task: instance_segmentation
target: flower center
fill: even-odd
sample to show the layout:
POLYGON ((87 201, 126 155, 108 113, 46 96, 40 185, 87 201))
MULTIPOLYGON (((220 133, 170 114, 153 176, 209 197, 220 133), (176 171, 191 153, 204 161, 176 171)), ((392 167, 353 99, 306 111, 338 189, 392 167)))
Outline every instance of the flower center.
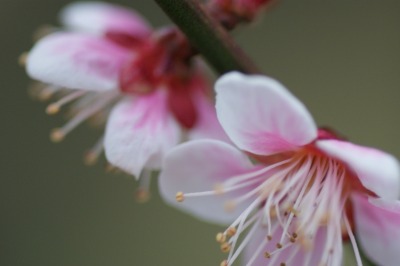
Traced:
POLYGON ((217 240, 221 245, 221 251, 229 253, 227 260, 222 261, 221 265, 231 265, 247 245, 247 251, 251 248, 251 256, 247 252, 246 265, 260 265, 260 258, 270 265, 292 265, 295 261, 295 265, 340 265, 342 257, 342 234, 347 233, 352 241, 357 257, 359 257, 346 212, 349 193, 352 188, 345 167, 340 162, 322 155, 302 151, 289 158, 252 172, 232 177, 221 184, 216 185, 215 190, 196 193, 177 193, 177 200, 181 201, 186 198, 201 196, 226 194, 230 199, 225 204, 225 211, 243 210, 233 223, 223 232, 217 234, 217 240))

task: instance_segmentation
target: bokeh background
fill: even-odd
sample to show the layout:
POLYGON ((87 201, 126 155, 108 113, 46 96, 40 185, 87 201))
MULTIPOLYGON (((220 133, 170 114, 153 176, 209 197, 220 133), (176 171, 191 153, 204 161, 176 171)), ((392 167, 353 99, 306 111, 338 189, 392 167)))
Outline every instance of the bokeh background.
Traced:
MULTIPOLYGON (((152 201, 145 204, 134 203, 134 192, 137 185, 129 176, 104 173, 104 161, 93 167, 84 167, 81 156, 85 148, 90 147, 99 133, 82 126, 60 144, 52 144, 48 137, 50 129, 64 123, 61 117, 49 117, 44 113, 45 105, 31 100, 26 90, 30 80, 17 62, 19 54, 30 49, 32 42, 32 33, 43 24, 58 25, 57 13, 69 1, 63 0, 2 0, 0 4, 1 52, 1 104, 0 245, 0 266, 68 266, 189 265, 193 266, 218 265, 223 258, 214 242, 215 233, 221 229, 217 226, 205 224, 164 205, 157 195, 157 187, 154 181, 152 201)), ((300 1, 281 1, 250 27, 241 27, 233 33, 237 40, 266 73, 281 80, 307 105, 319 124, 332 126, 357 143, 378 147, 400 157, 400 50, 400 2, 395 0, 338 0, 334 1, 304 0, 300 1)), ((115 0, 120 4, 133 7, 143 13, 154 26, 160 26, 170 22, 152 0, 115 0)), ((350 258, 344 265, 355 265, 350 258)))

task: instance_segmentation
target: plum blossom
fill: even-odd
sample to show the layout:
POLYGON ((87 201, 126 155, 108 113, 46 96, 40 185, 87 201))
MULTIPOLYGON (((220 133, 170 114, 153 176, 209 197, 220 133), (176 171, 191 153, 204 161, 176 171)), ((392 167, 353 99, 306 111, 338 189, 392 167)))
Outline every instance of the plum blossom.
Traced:
POLYGON ((233 28, 237 24, 243 22, 252 22, 261 11, 271 5, 275 1, 269 0, 211 0, 207 3, 210 12, 219 19, 219 20, 225 27, 229 29, 233 28))
POLYGON ((159 181, 161 193, 167 202, 201 219, 218 223, 228 224, 226 230, 217 234, 216 239, 228 256, 220 265, 232 265, 242 253, 243 265, 342 265, 343 242, 347 240, 351 242, 358 265, 362 265, 359 247, 363 249, 366 255, 379 265, 390 266, 398 265, 400 257, 400 217, 399 184, 400 170, 398 162, 393 156, 376 149, 360 146, 337 138, 335 134, 324 129, 318 129, 306 107, 281 84, 275 80, 264 76, 248 76, 234 72, 225 75, 216 82, 217 101, 216 106, 218 119, 228 136, 237 147, 215 140, 201 140, 185 143, 175 148, 167 155, 159 181))
POLYGON ((72 4, 66 7, 60 15, 66 30, 51 33, 38 41, 29 53, 26 59, 27 72, 33 78, 42 82, 41 87, 36 93, 40 98, 47 98, 54 95, 59 99, 47 107, 48 114, 57 113, 63 106, 69 104, 72 117, 65 125, 52 131, 51 138, 55 141, 59 141, 80 124, 89 119, 103 122, 107 121, 105 134, 88 153, 87 161, 94 161, 102 151, 104 146, 107 159, 115 166, 134 175, 138 178, 144 169, 156 169, 160 167, 161 160, 168 150, 185 139, 208 137, 226 138, 217 121, 206 78, 200 65, 188 59, 191 52, 190 47, 180 33, 172 29, 153 30, 144 19, 133 10, 101 2, 83 2, 72 4))

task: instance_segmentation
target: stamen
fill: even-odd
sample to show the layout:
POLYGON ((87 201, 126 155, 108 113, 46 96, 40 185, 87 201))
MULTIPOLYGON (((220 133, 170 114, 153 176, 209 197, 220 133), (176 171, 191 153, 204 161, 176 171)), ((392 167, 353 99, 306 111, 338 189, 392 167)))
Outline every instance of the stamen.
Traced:
POLYGON ((52 97, 55 93, 60 91, 61 89, 62 88, 52 85, 46 85, 42 83, 38 82, 34 82, 28 89, 28 91, 31 96, 32 97, 40 101, 46 101, 52 97))
POLYGON ((245 247, 254 235, 254 234, 258 228, 260 220, 259 222, 256 222, 248 233, 234 253, 228 260, 231 263, 233 263, 245 247))
POLYGON ((224 242, 221 246, 221 250, 223 253, 227 253, 231 250, 231 246, 230 244, 225 242, 225 244, 224 242))
POLYGON ((260 255, 270 259, 266 264, 271 265, 291 265, 301 249, 307 253, 303 261, 307 266, 312 258, 310 250, 314 247, 314 242, 322 225, 326 228, 326 239, 321 255, 321 263, 328 265, 335 265, 340 264, 341 243, 340 224, 348 195, 343 192, 343 185, 346 175, 344 167, 335 160, 317 155, 308 154, 294 157, 276 164, 248 173, 235 176, 222 183, 215 186, 214 190, 184 194, 181 192, 176 195, 177 201, 182 201, 186 197, 216 196, 236 191, 242 192, 237 196, 232 193, 229 200, 225 202, 225 210, 231 211, 240 204, 250 201, 248 206, 225 231, 216 235, 217 242, 221 244, 221 250, 229 253, 228 257, 223 263, 230 265, 236 260, 255 233, 257 228, 265 228, 266 234, 246 265, 251 266, 260 255), (290 248, 290 255, 283 261, 279 253, 290 248), (275 250, 264 250, 270 240, 276 246, 275 250), (238 241, 243 232, 251 228, 243 239, 238 241))
MULTIPOLYGON (((264 249, 268 242, 269 241, 268 238, 263 238, 263 240, 259 246, 257 248, 253 255, 250 259, 246 265, 247 266, 251 266, 257 258, 261 253, 263 249, 264 249)), ((266 251, 264 252, 264 256, 266 259, 270 259, 272 254, 270 252, 266 251)), ((275 231, 276 228, 277 230, 278 225, 276 222, 274 225, 273 231, 275 231)), ((270 264, 268 265, 272 265, 274 264, 270 264)))
POLYGON ((139 179, 140 181, 139 186, 136 191, 135 196, 136 201, 139 203, 143 203, 147 202, 150 198, 150 194, 151 176, 151 171, 147 170, 144 170, 141 175, 139 179))
POLYGON ((233 236, 237 233, 237 229, 234 227, 229 227, 226 233, 228 237, 232 237, 233 236))
POLYGON ((357 243, 348 220, 346 216, 344 216, 344 222, 346 226, 349 237, 351 241, 355 256, 357 264, 357 266, 361 266, 363 265, 362 262, 358 247, 357 243))
POLYGON ((52 130, 50 136, 51 141, 55 142, 56 143, 62 141, 65 137, 65 135, 61 128, 56 128, 52 130))
POLYGON ((226 242, 226 235, 223 233, 219 232, 216 236, 216 241, 221 244, 225 242, 226 242))
POLYGON ((69 121, 62 127, 57 129, 53 130, 50 137, 52 141, 59 142, 70 132, 84 121, 104 107, 108 104, 117 96, 117 92, 112 91, 104 94, 102 96, 97 102, 83 109, 79 112, 69 121))
POLYGON ((87 93, 87 91, 81 90, 73 92, 69 94, 68 94, 60 99, 56 102, 50 104, 46 109, 46 113, 50 115, 53 115, 59 112, 60 108, 64 105, 82 96, 87 93))
POLYGON ((88 150, 84 156, 84 163, 89 166, 92 165, 94 165, 97 161, 100 155, 103 150, 104 146, 104 136, 102 136, 90 150, 88 150))
POLYGON ((19 56, 18 61, 19 65, 23 67, 25 67, 29 54, 28 52, 24 52, 19 56))
POLYGON ((234 176, 228 179, 223 183, 225 187, 228 187, 241 182, 245 180, 247 180, 251 178, 258 177, 261 175, 262 175, 273 169, 283 165, 291 161, 293 159, 288 159, 272 165, 271 165, 255 171, 253 172, 247 173, 240 175, 234 176))
POLYGON ((214 187, 214 191, 216 195, 221 195, 225 193, 224 188, 222 184, 216 184, 214 187))
MULTIPOLYGON (((243 227, 245 226, 245 222, 250 214, 252 212, 253 212, 256 207, 260 204, 261 198, 257 198, 254 202, 250 204, 248 208, 241 214, 231 226, 234 227, 237 225, 234 223, 238 222, 237 232, 243 232, 243 227)), ((233 254, 233 251, 240 235, 241 234, 236 234, 233 238, 232 244, 232 248, 230 253, 228 257, 228 261, 229 261, 233 254)))
POLYGON ((150 194, 149 191, 141 188, 138 188, 135 193, 135 198, 136 202, 140 203, 144 203, 148 202, 150 198, 150 194))
POLYGON ((58 30, 59 29, 51 25, 47 25, 45 24, 36 29, 36 30, 33 35, 33 39, 36 41, 37 41, 42 38, 58 30))
POLYGON ((177 192, 175 197, 177 202, 183 202, 185 198, 184 193, 182 192, 177 192))

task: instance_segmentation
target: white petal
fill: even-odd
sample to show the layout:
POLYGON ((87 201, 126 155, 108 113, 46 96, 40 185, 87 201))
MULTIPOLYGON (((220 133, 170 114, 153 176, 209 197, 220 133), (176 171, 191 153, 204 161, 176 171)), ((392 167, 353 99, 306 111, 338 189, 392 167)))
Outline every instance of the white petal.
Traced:
POLYGON ((281 84, 275 80, 264 76, 253 76, 245 75, 235 72, 223 75, 216 83, 217 101, 216 105, 218 118, 222 126, 227 134, 238 147, 249 152, 261 155, 268 155, 278 152, 290 150, 300 146, 306 145, 315 139, 317 135, 317 128, 311 116, 304 105, 297 99, 281 84))
POLYGON ((366 255, 379 265, 388 266, 395 266, 399 265, 400 257, 400 202, 396 200, 396 201, 381 199, 367 199, 361 196, 353 196, 353 200, 355 215, 355 228, 361 245, 366 255))
POLYGON ((194 140, 181 145, 175 148, 167 155, 163 165, 163 170, 159 177, 159 186, 160 192, 163 197, 168 203, 189 213, 201 219, 213 222, 220 223, 233 222, 233 219, 241 213, 246 204, 239 206, 232 212, 228 212, 224 210, 224 202, 238 195, 234 193, 229 193, 222 195, 215 195, 199 197, 187 198, 181 203, 176 202, 175 196, 177 192, 189 193, 194 192, 213 191, 216 185, 233 176, 247 172, 252 169, 252 165, 245 155, 233 147, 223 142, 212 140, 194 140))
POLYGON ((27 72, 33 78, 41 81, 59 86, 76 89, 93 90, 103 91, 118 88, 118 77, 121 66, 130 56, 126 50, 104 39, 92 36, 87 36, 79 34, 57 33, 47 36, 39 41, 31 50, 27 59, 27 72))
POLYGON ((317 147, 328 155, 343 162, 357 175, 361 182, 365 187, 381 197, 389 199, 398 199, 400 188, 400 169, 398 161, 391 155, 376 149, 356 145, 348 142, 336 140, 319 140, 316 144, 317 147))
POLYGON ((150 95, 142 96, 135 99, 128 98, 118 104, 113 110, 107 123, 105 139, 105 150, 106 156, 110 163, 134 175, 138 178, 144 167, 153 168, 159 168, 162 160, 166 153, 180 141, 180 128, 168 111, 166 104, 166 96, 164 91, 158 91, 150 95))
POLYGON ((151 30, 147 23, 138 13, 131 9, 121 7, 103 2, 75 2, 66 6, 62 11, 60 15, 62 23, 70 29, 75 30, 89 32, 96 34, 104 34, 105 32, 112 31, 123 33, 139 37, 143 37, 150 34, 151 30))

